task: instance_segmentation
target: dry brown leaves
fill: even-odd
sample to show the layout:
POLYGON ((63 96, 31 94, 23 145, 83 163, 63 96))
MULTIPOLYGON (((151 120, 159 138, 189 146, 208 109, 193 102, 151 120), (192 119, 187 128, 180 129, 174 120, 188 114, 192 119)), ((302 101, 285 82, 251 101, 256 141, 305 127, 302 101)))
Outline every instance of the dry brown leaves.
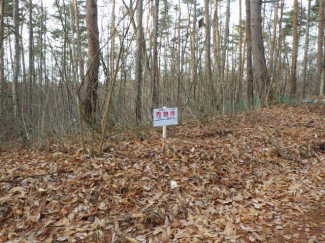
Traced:
POLYGON ((21 150, 0 151, 0 242, 325 242, 325 209, 324 196, 325 172, 324 133, 325 123, 322 115, 299 108, 279 107, 271 110, 260 110, 253 113, 219 118, 210 124, 192 125, 173 127, 169 134, 168 143, 162 144, 158 131, 147 132, 144 141, 136 140, 110 143, 109 151, 101 157, 93 158, 81 154, 79 148, 73 146, 69 152, 39 153, 21 150))

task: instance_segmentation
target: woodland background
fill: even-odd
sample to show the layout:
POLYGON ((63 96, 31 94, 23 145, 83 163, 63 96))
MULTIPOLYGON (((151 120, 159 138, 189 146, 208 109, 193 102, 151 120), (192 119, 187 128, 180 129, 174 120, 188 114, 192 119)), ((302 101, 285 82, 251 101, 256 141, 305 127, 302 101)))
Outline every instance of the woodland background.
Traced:
POLYGON ((233 10, 233 1, 227 0, 200 1, 192 0, 154 0, 106 1, 99 7, 96 0, 81 1, 73 0, 55 0, 52 5, 42 0, 0 0, 0 141, 19 140, 25 144, 35 140, 40 148, 46 145, 51 137, 80 136, 82 141, 101 133, 103 139, 107 126, 138 126, 150 124, 153 108, 164 106, 180 108, 180 120, 189 119, 206 120, 215 115, 253 109, 279 102, 289 103, 313 95, 322 95, 324 90, 324 0, 281 0, 277 1, 237 0, 239 9, 233 10), (233 14, 239 14, 239 21, 233 25, 233 14), (98 7, 103 9, 103 16, 98 15, 98 7))

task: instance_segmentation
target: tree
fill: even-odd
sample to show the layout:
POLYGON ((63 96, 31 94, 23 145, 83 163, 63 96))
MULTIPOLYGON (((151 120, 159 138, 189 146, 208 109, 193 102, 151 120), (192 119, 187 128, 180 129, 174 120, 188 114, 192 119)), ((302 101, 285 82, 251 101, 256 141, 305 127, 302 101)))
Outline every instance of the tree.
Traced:
POLYGON ((32 117, 33 113, 32 107, 33 99, 33 84, 34 70, 34 66, 33 39, 34 38, 33 33, 33 4, 32 0, 30 0, 29 3, 29 62, 28 81, 28 111, 30 118, 32 117))
MULTIPOLYGON (((325 0, 319 0, 319 13, 318 32, 318 40, 317 59, 317 83, 320 84, 321 87, 321 78, 323 66, 323 51, 324 33, 324 4, 325 0)), ((323 94, 323 90, 319 89, 319 94, 323 94)))
POLYGON ((216 73, 216 85, 220 80, 220 50, 219 45, 220 39, 218 25, 219 27, 218 8, 218 0, 215 0, 214 3, 215 7, 213 17, 213 49, 214 65, 214 69, 216 73))
POLYGON ((19 24, 19 0, 15 0, 14 5, 13 17, 14 21, 14 26, 15 46, 15 57, 14 70, 12 88, 14 112, 15 117, 18 122, 19 117, 18 94, 18 82, 20 70, 20 45, 19 24))
POLYGON ((247 57, 246 55, 247 65, 246 72, 247 72, 246 76, 247 88, 247 102, 250 109, 253 108, 253 80, 252 61, 252 51, 251 32, 251 17, 250 4, 250 0, 246 0, 245 2, 246 8, 246 32, 247 52, 247 57))
POLYGON ((152 39, 153 44, 153 48, 152 53, 153 51, 152 60, 152 71, 151 69, 152 81, 152 107, 157 108, 159 104, 158 96, 159 88, 159 83, 158 56, 158 40, 157 42, 158 36, 158 23, 159 15, 158 17, 159 11, 159 0, 155 0, 153 12, 153 29, 152 34, 153 32, 153 41, 152 39))
POLYGON ((251 22, 252 44, 252 49, 254 65, 255 75, 256 80, 260 86, 259 89, 259 94, 262 105, 265 105, 267 102, 270 81, 266 64, 264 46, 263 42, 262 27, 262 23, 261 10, 262 0, 251 0, 251 22))
POLYGON ((204 17, 205 21, 205 35, 206 33, 205 42, 205 77, 207 81, 210 92, 212 92, 211 97, 211 100, 213 100, 212 97, 215 95, 213 91, 214 91, 214 86, 212 80, 211 69, 211 65, 210 48, 211 50, 210 43, 210 27, 209 8, 209 0, 205 0, 204 3, 205 9, 205 13, 204 17))
POLYGON ((243 66, 242 41, 242 4, 242 0, 239 0, 239 23, 238 27, 239 37, 239 44, 238 42, 239 48, 239 55, 238 60, 239 58, 238 71, 237 75, 238 85, 237 102, 241 102, 240 101, 242 94, 242 80, 243 66))
POLYGON ((99 63, 100 59, 99 51, 99 40, 98 19, 97 0, 87 0, 86 9, 87 34, 88 36, 88 61, 87 65, 88 69, 86 74, 85 83, 86 87, 84 100, 83 103, 83 110, 85 118, 89 121, 94 118, 96 110, 97 97, 98 81, 99 63))
POLYGON ((144 39, 142 23, 143 13, 143 0, 138 0, 138 3, 136 11, 137 13, 137 27, 136 36, 137 46, 136 57, 135 78, 136 101, 135 104, 136 104, 135 109, 136 120, 137 124, 141 121, 142 117, 141 116, 141 109, 142 103, 141 99, 142 83, 142 73, 143 51, 144 39))
POLYGON ((297 65, 298 45, 297 27, 298 17, 298 0, 294 0, 294 7, 293 26, 293 40, 292 59, 291 73, 290 88, 290 94, 292 98, 296 95, 296 75, 297 65))
POLYGON ((4 74, 4 50, 3 45, 4 41, 4 0, 0 0, 1 1, 0 4, 0 106, 1 108, 2 96, 4 92, 5 81, 4 74))
POLYGON ((276 44, 277 28, 278 21, 278 17, 279 1, 276 1, 275 5, 274 16, 272 31, 272 35, 270 51, 269 69, 269 73, 271 77, 271 81, 273 85, 275 75, 274 61, 274 56, 276 44))
POLYGON ((306 87, 307 79, 306 81, 307 69, 308 57, 309 39, 310 19, 311 5, 311 0, 308 0, 307 20, 306 27, 305 41, 304 48, 304 53, 303 70, 303 78, 302 97, 304 98, 306 95, 306 87))

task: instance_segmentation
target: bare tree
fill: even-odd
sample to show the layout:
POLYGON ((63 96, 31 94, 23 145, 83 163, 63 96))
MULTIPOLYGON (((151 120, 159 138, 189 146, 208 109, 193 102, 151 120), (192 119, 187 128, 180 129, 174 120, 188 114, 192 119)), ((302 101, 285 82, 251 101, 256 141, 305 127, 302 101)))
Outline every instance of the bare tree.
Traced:
POLYGON ((307 81, 306 79, 307 71, 308 57, 309 39, 310 20, 311 2, 311 0, 308 0, 307 20, 306 27, 305 41, 304 48, 304 53, 303 70, 303 76, 302 97, 304 98, 306 95, 306 85, 307 81))
POLYGON ((29 3, 29 61, 28 80, 28 111, 30 118, 32 117, 33 113, 32 107, 33 99, 33 87, 34 67, 34 62, 33 43, 33 4, 32 0, 30 0, 29 3))
MULTIPOLYGON (((214 86, 212 81, 211 66, 211 59, 210 52, 211 47, 210 40, 210 26, 209 7, 209 0, 205 0, 204 3, 205 9, 205 13, 204 17, 205 21, 205 31, 206 35, 205 39, 205 77, 207 81, 208 86, 211 93, 211 98, 215 95, 213 91, 214 91, 214 86)), ((214 99, 209 99, 212 100, 214 99)))
POLYGON ((290 88, 290 94, 292 98, 296 95, 296 75, 297 65, 298 45, 297 25, 298 19, 298 0, 294 0, 294 6, 293 25, 293 40, 292 59, 291 71, 290 88))
POLYGON ((136 89, 135 87, 136 95, 135 110, 136 120, 138 124, 141 120, 143 118, 141 117, 142 95, 141 96, 142 88, 142 77, 143 51, 144 39, 142 23, 143 13, 143 0, 138 0, 137 11, 136 9, 137 15, 137 30, 136 35, 137 45, 136 58, 135 79, 135 83, 136 89))
POLYGON ((261 10, 262 0, 251 0, 251 21, 252 43, 252 47, 253 59, 254 63, 255 77, 257 82, 260 86, 259 91, 260 99, 263 105, 266 105, 270 81, 266 64, 264 46, 263 42, 262 27, 262 23, 261 10))
POLYGON ((237 77, 238 85, 237 98, 237 102, 239 102, 241 98, 242 94, 242 81, 243 67, 243 63, 242 39, 242 27, 241 23, 242 19, 242 0, 239 0, 239 21, 238 25, 239 39, 239 44, 238 42, 239 48, 239 58, 238 56, 239 61, 238 68, 237 77))
POLYGON ((152 98, 152 107, 158 108, 157 107, 159 104, 158 96, 159 88, 159 83, 158 56, 158 41, 157 43, 158 35, 158 23, 159 15, 158 17, 159 11, 159 0, 155 0, 153 12, 153 32, 152 30, 153 36, 153 48, 152 53, 153 51, 152 62, 152 68, 151 72, 152 78, 152 87, 153 91, 152 98))
POLYGON ((1 105, 2 97, 4 90, 5 83, 4 70, 4 50, 3 45, 4 41, 4 0, 0 0, 1 1, 0 4, 0 107, 1 105))
POLYGON ((19 118, 18 93, 18 81, 20 70, 20 45, 19 24, 19 0, 15 0, 14 5, 13 17, 14 21, 14 25, 15 43, 15 55, 14 70, 12 88, 14 112, 14 114, 17 122, 19 118))
MULTIPOLYGON (((325 0, 319 0, 319 13, 318 32, 318 41, 317 60, 317 83, 320 84, 321 87, 321 78, 323 66, 323 52, 324 34, 324 4, 325 0)), ((323 94, 323 90, 319 89, 319 94, 323 94)))
POLYGON ((248 105, 250 109, 253 108, 253 81, 252 62, 252 51, 251 32, 251 21, 250 0, 246 0, 245 2, 246 8, 246 34, 247 50, 247 54, 246 58, 247 62, 247 67, 246 72, 247 72, 246 76, 247 88, 247 97, 248 105))
POLYGON ((86 78, 85 83, 86 88, 85 91, 85 96, 83 102, 83 109, 85 118, 89 120, 94 117, 96 111, 97 95, 98 82, 99 60, 100 62, 99 53, 99 40, 98 19, 97 0, 87 0, 86 7, 86 20, 87 24, 88 46, 88 64, 87 62, 88 69, 86 78))

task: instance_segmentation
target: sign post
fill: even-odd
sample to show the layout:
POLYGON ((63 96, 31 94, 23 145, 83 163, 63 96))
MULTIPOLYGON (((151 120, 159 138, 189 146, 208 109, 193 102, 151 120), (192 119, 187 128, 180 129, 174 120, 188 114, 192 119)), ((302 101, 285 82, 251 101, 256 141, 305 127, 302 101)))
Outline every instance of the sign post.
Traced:
POLYGON ((163 126, 163 139, 166 139, 167 135, 167 126, 170 125, 177 125, 178 123, 178 108, 170 108, 162 107, 164 108, 157 109, 153 109, 153 125, 154 127, 163 126))
MULTIPOLYGON (((166 139, 167 131, 167 126, 165 126, 167 125, 163 126, 163 139, 166 139)), ((163 109, 166 109, 168 107, 164 106, 163 109)))

